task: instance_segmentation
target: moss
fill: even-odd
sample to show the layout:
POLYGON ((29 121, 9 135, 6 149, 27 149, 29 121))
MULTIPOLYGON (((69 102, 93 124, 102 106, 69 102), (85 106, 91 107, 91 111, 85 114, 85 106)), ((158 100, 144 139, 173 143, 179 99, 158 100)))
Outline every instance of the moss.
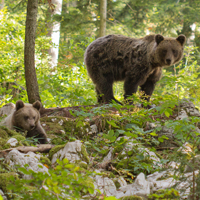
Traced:
POLYGON ((48 166, 51 166, 51 160, 50 162, 49 158, 45 157, 41 156, 43 157, 40 157, 40 161, 43 165, 44 164, 48 166))
POLYGON ((62 138, 60 138, 56 137, 56 138, 51 139, 51 144, 59 145, 64 143, 62 142, 64 142, 62 138))
POLYGON ((59 144, 61 144, 61 140, 69 140, 69 138, 74 137, 77 139, 79 139, 86 136, 90 128, 90 124, 87 122, 80 121, 79 119, 71 119, 59 116, 53 117, 45 117, 41 118, 41 123, 46 132, 47 132, 49 138, 53 140, 54 140, 55 136, 59 136, 61 139, 59 142, 59 144), (45 125, 44 127, 43 125, 44 123, 45 125))
POLYGON ((169 189, 163 189, 157 190, 154 194, 150 194, 148 197, 149 200, 160 199, 179 199, 180 195, 178 191, 173 188, 169 189))
POLYGON ((84 146, 82 143, 81 148, 81 155, 80 155, 82 160, 86 162, 87 163, 89 163, 89 156, 86 150, 85 144, 84 146))
POLYGON ((10 144, 7 143, 7 139, 1 139, 0 137, 0 150, 6 149, 10 148, 10 144))
POLYGON ((135 195, 131 196, 122 197, 121 200, 143 200, 143 198, 139 196, 135 195))
POLYGON ((59 150, 64 148, 66 144, 62 145, 58 145, 52 148, 49 153, 49 159, 51 160, 54 154, 58 152, 59 150))
POLYGON ((60 125, 60 124, 53 122, 47 122, 45 123, 46 125, 47 126, 43 126, 43 127, 48 134, 63 135, 62 129, 63 130, 64 129, 63 126, 60 125))
POLYGON ((8 129, 8 128, 1 126, 0 127, 0 137, 5 139, 9 137, 11 137, 15 135, 19 135, 20 134, 16 132, 16 131, 8 129))
POLYGON ((88 165, 84 162, 80 161, 82 162, 77 163, 80 168, 87 169, 88 167, 88 165))
POLYGON ((7 131, 3 129, 5 128, 1 127, 0 128, 0 138, 7 139, 8 137, 7 131))
POLYGON ((115 175, 111 172, 110 172, 108 177, 111 178, 115 178, 115 175))
POLYGON ((30 146, 30 144, 27 140, 25 136, 23 136, 21 134, 13 136, 14 139, 15 137, 18 141, 18 144, 15 146, 30 146))
POLYGON ((25 141, 26 139, 24 136, 20 135, 15 135, 14 138, 15 138, 19 141, 25 141))
POLYGON ((13 181, 11 179, 13 176, 15 180, 19 178, 18 177, 16 173, 12 172, 9 173, 0 173, 0 188, 6 193, 8 192, 7 187, 10 183, 11 185, 13 181))
POLYGON ((66 121, 67 118, 66 117, 58 116, 47 116, 40 118, 41 123, 52 122, 53 123, 57 123, 62 120, 65 121, 66 121))
POLYGON ((17 147, 18 146, 26 145, 24 146, 30 145, 27 142, 25 137, 21 135, 21 133, 16 132, 16 131, 8 129, 5 127, 0 127, 0 150, 6 149, 11 147, 9 143, 8 145, 7 142, 9 139, 10 138, 12 137, 17 139, 18 141, 17 147))
POLYGON ((114 180, 114 183, 116 187, 116 189, 118 189, 122 186, 120 184, 117 180, 114 180))

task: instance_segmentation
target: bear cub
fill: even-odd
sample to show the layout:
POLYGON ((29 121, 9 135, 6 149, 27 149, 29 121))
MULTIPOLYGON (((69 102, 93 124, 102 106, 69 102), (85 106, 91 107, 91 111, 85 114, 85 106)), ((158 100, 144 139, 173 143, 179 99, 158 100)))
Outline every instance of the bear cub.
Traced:
POLYGON ((12 113, 5 118, 3 123, 0 124, 3 125, 7 127, 7 128, 14 129, 18 131, 27 131, 27 133, 26 137, 33 137, 37 139, 40 144, 44 144, 48 142, 47 140, 47 136, 45 132, 40 123, 40 115, 39 110, 41 107, 41 103, 38 101, 32 104, 24 104, 23 101, 19 100, 16 103, 15 109, 12 112, 12 113))
POLYGON ((116 81, 124 81, 124 98, 126 99, 134 93, 136 92, 139 86, 143 94, 142 98, 149 101, 155 87, 156 82, 160 80, 162 73, 162 67, 168 67, 178 62, 182 59, 184 47, 186 39, 185 35, 180 35, 176 38, 166 37, 158 34, 156 35, 149 35, 139 39, 127 37, 120 35, 108 35, 97 39, 88 46, 85 52, 84 58, 88 73, 96 87, 98 103, 109 103, 113 100, 121 104, 121 103, 114 98, 113 91, 113 83, 116 81))

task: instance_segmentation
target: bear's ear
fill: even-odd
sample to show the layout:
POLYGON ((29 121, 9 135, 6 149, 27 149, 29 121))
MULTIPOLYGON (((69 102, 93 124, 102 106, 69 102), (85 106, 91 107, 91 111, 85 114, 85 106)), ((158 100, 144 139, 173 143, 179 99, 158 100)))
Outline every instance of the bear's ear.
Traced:
POLYGON ((157 44, 158 46, 160 42, 164 40, 164 37, 162 35, 158 34, 155 36, 155 40, 157 44))
POLYGON ((41 108, 41 102, 37 100, 38 101, 34 102, 32 106, 38 110, 41 108))
POLYGON ((18 110, 24 107, 24 104, 22 100, 18 100, 16 103, 16 110, 18 110))
POLYGON ((182 34, 180 35, 176 38, 177 42, 178 40, 182 46, 185 44, 186 39, 185 35, 182 34))

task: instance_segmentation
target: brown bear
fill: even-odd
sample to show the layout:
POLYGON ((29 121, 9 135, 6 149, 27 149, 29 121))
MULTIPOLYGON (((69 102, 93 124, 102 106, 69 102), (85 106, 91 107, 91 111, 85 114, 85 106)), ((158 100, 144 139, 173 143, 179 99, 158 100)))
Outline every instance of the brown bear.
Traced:
POLYGON ((161 77, 163 67, 168 67, 180 61, 183 55, 184 46, 186 39, 185 35, 180 35, 176 38, 166 37, 158 34, 156 35, 149 35, 139 39, 127 37, 120 35, 108 35, 97 39, 90 44, 86 49, 84 58, 88 73, 96 87, 97 98, 99 103, 105 102, 108 103, 113 100, 119 103, 121 103, 114 98, 113 91, 113 83, 116 81, 124 81, 124 97, 125 99, 137 91, 139 85, 143 94, 143 98, 149 101, 155 87, 155 84, 161 77))
POLYGON ((10 115, 7 116, 1 124, 2 126, 6 126, 7 128, 14 129, 18 131, 27 131, 27 133, 26 137, 33 137, 37 139, 39 143, 44 144, 48 142, 47 140, 47 136, 45 132, 40 123, 40 115, 39 110, 41 107, 41 103, 38 101, 32 104, 24 104, 23 101, 19 100, 16 103, 15 110, 14 108, 10 115))

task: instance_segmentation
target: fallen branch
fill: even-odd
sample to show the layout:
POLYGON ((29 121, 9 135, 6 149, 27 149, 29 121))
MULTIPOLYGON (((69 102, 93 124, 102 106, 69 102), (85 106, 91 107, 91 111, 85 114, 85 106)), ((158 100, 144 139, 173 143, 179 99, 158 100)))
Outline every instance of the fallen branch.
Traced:
POLYGON ((37 145, 37 147, 31 146, 21 146, 14 148, 4 149, 6 150, 0 150, 0 157, 4 157, 12 150, 16 149, 22 153, 27 153, 31 151, 32 152, 48 153, 55 145, 47 144, 39 144, 41 145, 37 145))

